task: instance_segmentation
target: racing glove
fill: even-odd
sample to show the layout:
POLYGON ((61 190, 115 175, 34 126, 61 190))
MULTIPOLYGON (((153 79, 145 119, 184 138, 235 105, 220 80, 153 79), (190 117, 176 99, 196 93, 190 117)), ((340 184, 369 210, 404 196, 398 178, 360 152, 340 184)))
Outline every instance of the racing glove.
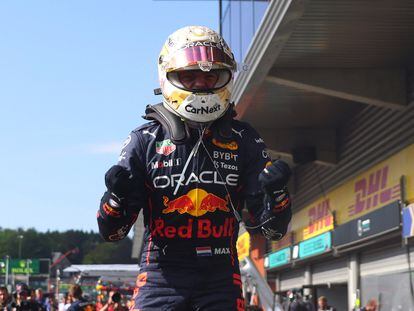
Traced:
POLYGON ((128 196, 132 189, 132 176, 130 172, 122 166, 118 165, 114 165, 105 173, 105 184, 109 192, 113 193, 118 198, 122 199, 128 196))
POLYGON ((273 195, 276 191, 276 195, 285 188, 288 182, 291 175, 291 171, 287 163, 281 160, 275 160, 262 171, 259 176, 259 181, 262 187, 266 194, 273 195))
POLYGON ((131 173, 123 167, 119 165, 114 165, 106 172, 105 177, 105 183, 107 190, 103 196, 101 200, 100 208, 100 212, 103 217, 108 216, 118 218, 122 216, 124 212, 123 201, 128 197, 131 192, 133 182, 131 173))
POLYGON ((259 175, 259 181, 264 192, 264 198, 263 207, 258 218, 262 224, 261 229, 262 234, 269 240, 280 240, 286 233, 292 215, 290 197, 286 186, 291 175, 291 171, 287 163, 281 160, 276 160, 266 167, 259 175))

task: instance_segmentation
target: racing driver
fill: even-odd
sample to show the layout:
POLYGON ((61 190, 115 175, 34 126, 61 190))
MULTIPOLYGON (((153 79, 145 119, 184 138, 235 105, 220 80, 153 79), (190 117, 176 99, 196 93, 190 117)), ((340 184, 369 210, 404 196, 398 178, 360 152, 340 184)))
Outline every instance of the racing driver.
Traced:
POLYGON ((112 166, 105 175, 106 191, 103 195, 97 217, 100 233, 106 241, 116 241, 124 238, 137 218, 139 211, 143 210, 145 230, 139 272, 130 310, 244 310, 236 246, 242 210, 245 206, 251 216, 246 227, 252 232, 261 232, 267 239, 278 240, 284 236, 291 218, 290 200, 286 187, 291 172, 287 164, 281 160, 271 161, 266 152, 264 142, 254 129, 247 124, 234 119, 235 113, 230 98, 236 64, 232 52, 221 36, 211 29, 200 26, 189 26, 178 30, 169 36, 162 49, 158 59, 159 91, 163 97, 163 103, 147 106, 145 118, 150 121, 132 131, 124 143, 117 165, 112 166))

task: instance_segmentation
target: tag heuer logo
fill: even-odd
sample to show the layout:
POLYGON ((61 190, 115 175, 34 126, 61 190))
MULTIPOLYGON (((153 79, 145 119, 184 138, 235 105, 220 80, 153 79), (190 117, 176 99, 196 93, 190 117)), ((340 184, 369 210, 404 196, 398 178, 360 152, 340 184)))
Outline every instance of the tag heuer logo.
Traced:
POLYGON ((156 142, 156 153, 161 154, 167 156, 169 155, 176 150, 176 145, 172 143, 170 139, 168 139, 160 142, 156 142))

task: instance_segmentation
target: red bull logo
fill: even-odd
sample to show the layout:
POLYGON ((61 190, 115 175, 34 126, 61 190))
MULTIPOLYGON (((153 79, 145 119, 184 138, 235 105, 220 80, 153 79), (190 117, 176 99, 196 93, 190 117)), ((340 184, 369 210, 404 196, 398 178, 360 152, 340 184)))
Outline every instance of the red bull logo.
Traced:
POLYGON ((153 237, 170 238, 174 238, 178 237, 184 239, 190 239, 195 237, 200 239, 215 238, 221 238, 232 237, 235 231, 236 221, 235 217, 227 217, 222 221, 213 223, 210 219, 188 219, 186 224, 176 227, 171 225, 167 225, 163 219, 155 219, 151 233, 153 237))
POLYGON ((166 208, 161 213, 166 214, 176 212, 182 214, 187 213, 193 216, 198 217, 202 216, 208 212, 215 212, 218 210, 225 212, 229 212, 228 203, 228 199, 227 195, 225 200, 211 193, 207 193, 205 190, 198 188, 190 190, 186 195, 183 195, 169 202, 169 198, 165 196, 163 198, 164 202, 163 203, 166 208))

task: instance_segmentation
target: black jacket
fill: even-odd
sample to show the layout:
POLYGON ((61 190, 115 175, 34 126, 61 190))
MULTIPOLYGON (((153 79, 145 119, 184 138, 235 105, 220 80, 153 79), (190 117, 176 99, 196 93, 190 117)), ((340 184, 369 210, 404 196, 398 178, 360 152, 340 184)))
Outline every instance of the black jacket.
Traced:
MULTIPOLYGON (((138 216, 139 211, 143 209, 145 226, 144 243, 144 250, 154 245, 160 248, 167 247, 176 250, 191 250, 195 248, 201 252, 237 254, 235 248, 238 232, 238 222, 233 213, 232 206, 240 214, 245 202, 250 213, 255 216, 263 206, 263 194, 258 181, 258 175, 270 160, 264 142, 254 129, 247 124, 236 120, 231 121, 232 134, 231 139, 223 140, 213 134, 215 129, 206 132, 197 152, 193 155, 176 194, 174 193, 187 160, 200 135, 197 131, 191 134, 192 139, 183 144, 175 144, 171 142, 169 133, 158 122, 150 122, 132 131, 125 142, 119 158, 118 164, 130 170, 134 177, 134 192, 123 204, 127 211, 121 216, 112 214, 110 210, 103 208, 107 199, 104 195, 98 215, 98 222, 101 235, 108 241, 115 241, 125 237, 138 216)), ((290 218, 285 221, 287 226, 290 218)))

